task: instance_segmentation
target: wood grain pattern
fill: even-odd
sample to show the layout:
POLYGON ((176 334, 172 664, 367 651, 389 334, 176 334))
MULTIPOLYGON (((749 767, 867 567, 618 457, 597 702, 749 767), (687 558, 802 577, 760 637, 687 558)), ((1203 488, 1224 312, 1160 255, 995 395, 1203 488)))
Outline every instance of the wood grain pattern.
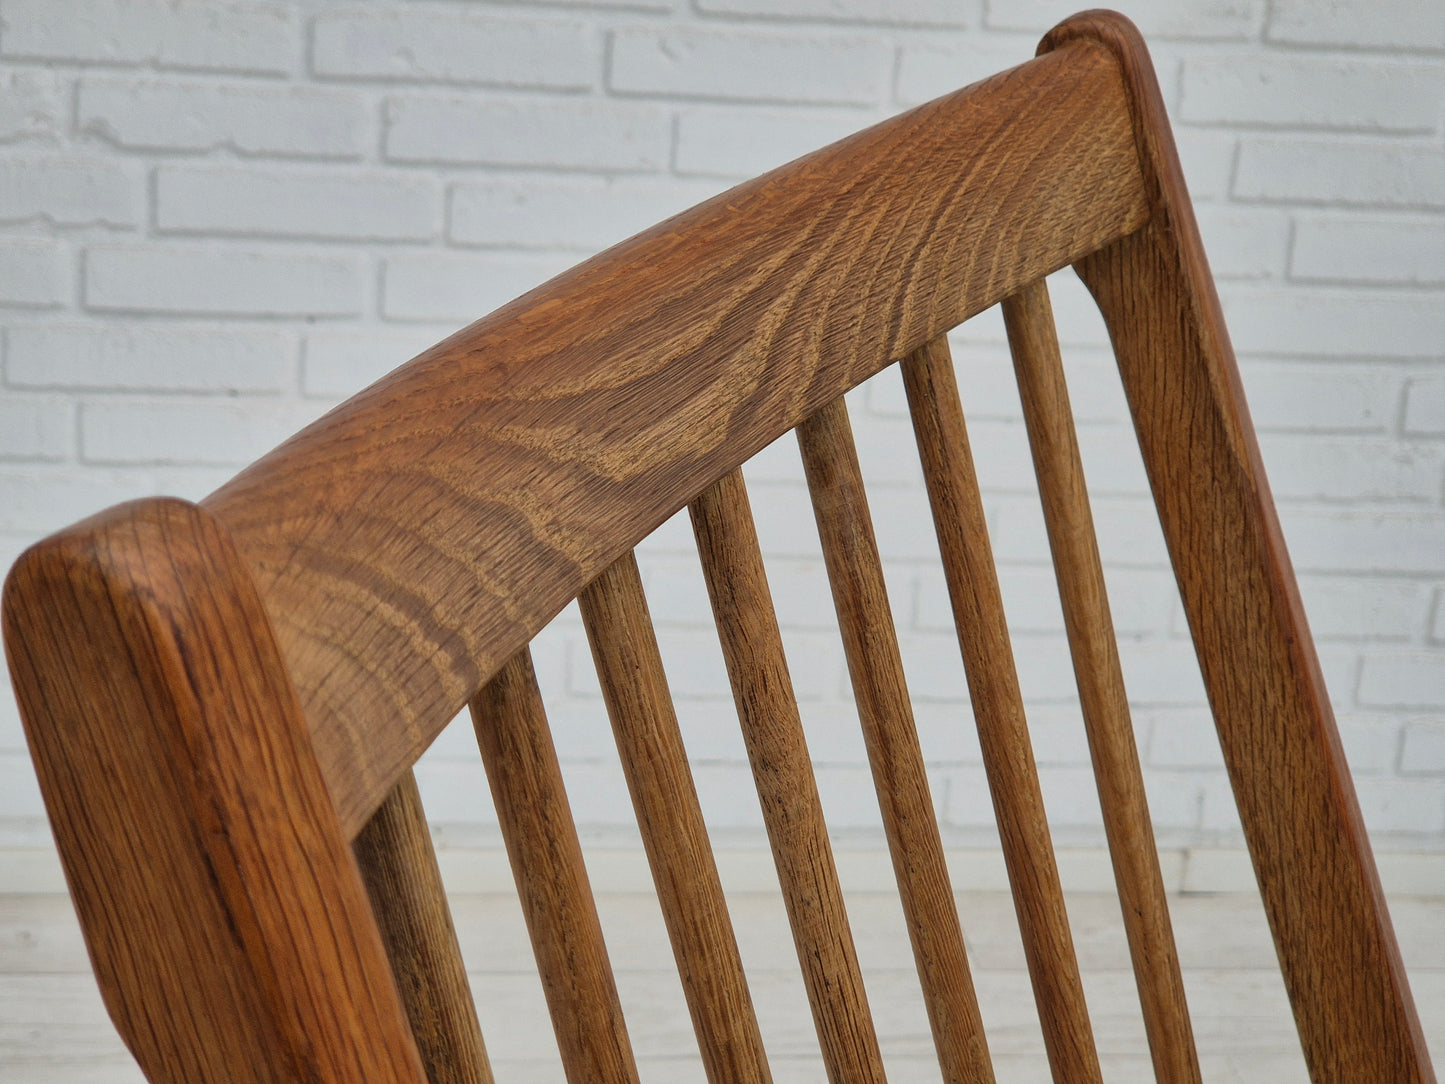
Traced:
POLYGON ((1030 742, 982 505, 947 341, 940 336, 902 362, 902 373, 921 457, 1001 841, 1049 1059, 1056 1081, 1101 1081, 1101 1077, 1030 742))
POLYGON ((885 1076, 816 786, 741 472, 731 471, 688 506, 728 671, 829 1080, 835 1084, 883 1081, 885 1076))
POLYGON ((353 851, 360 867, 417 1046, 430 1084, 491 1084, 493 1078, 415 776, 408 770, 353 843, 353 851))
POLYGON ((1118 70, 1106 51, 1085 43, 914 110, 722 195, 579 266, 447 340, 302 432, 204 502, 230 529, 273 617, 343 823, 352 834, 471 694, 596 575, 711 483, 844 391, 929 339, 1033 280, 1138 227, 1145 218, 1118 70))
POLYGON ((1065 48, 1086 37, 1114 50, 1129 82, 1131 111, 1155 215, 1147 227, 1077 264, 1079 272, 1101 306, 1114 345, 1244 826, 1312 1075, 1316 1081, 1434 1081, 1337 731, 1244 401, 1243 390, 1147 53, 1136 31, 1122 17, 1092 14, 1072 19, 1047 36, 1040 49, 1065 48))
POLYGON ((797 433, 880 808, 944 1081, 993 1081, 994 1077, 914 720, 896 634, 845 403, 841 397, 802 423, 797 433))
POLYGON ((471 701, 470 707, 495 804, 569 1084, 637 1082, 637 1072, 603 936, 529 651, 525 648, 514 656, 471 701))
POLYGON ((635 558, 630 551, 601 574, 578 599, 692 1020, 709 1082, 757 1081, 763 1084, 771 1080, 757 1021, 667 683, 635 558))
POLYGON ((424 1075, 357 867, 341 831, 259 598, 225 533, 205 511, 180 500, 155 499, 118 506, 26 551, 7 580, 4 601, 5 644, 42 790, 104 1000, 122 1036, 151 1080, 166 1084, 370 1080, 424 1084, 424 1075))
POLYGON ((1041 280, 1003 301, 1003 314, 1017 376, 1097 786, 1156 1077, 1160 1081, 1198 1082, 1200 1072, 1138 756, 1078 444, 1046 285, 1041 280))

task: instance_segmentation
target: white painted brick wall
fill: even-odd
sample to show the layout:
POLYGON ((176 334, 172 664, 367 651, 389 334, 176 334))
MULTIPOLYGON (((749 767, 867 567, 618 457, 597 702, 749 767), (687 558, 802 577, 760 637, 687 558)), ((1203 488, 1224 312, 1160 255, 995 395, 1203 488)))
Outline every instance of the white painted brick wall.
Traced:
MULTIPOLYGON (((1029 58, 1039 35, 1081 0, 578 0, 533 6, 303 0, 0 0, 0 567, 38 536, 113 502, 160 491, 199 497, 282 436, 460 326, 614 241, 728 186, 893 113, 1029 58)), ((1231 329, 1270 476, 1369 825, 1405 846, 1445 845, 1445 7, 1436 0, 1166 0, 1139 6, 1231 329)), ((1073 399, 1156 824, 1175 841, 1204 842, 1239 831, 1176 591, 1101 324, 1078 282, 1060 276, 1053 290, 1073 399)), ((956 355, 1049 809, 1070 831, 1096 831, 1099 818, 1003 326, 991 312, 956 333, 956 355)), ((975 830, 993 819, 899 379, 890 372, 849 398, 936 803, 948 830, 975 830)), ((825 807, 839 829, 876 829, 878 820, 794 440, 784 438, 747 469, 825 807)), ((639 552, 703 803, 722 825, 754 831, 760 823, 685 516, 672 519, 639 552)), ((580 620, 569 607, 534 648, 579 818, 594 828, 621 828, 631 819, 580 620)), ((436 821, 494 825, 470 735, 453 727, 418 769, 436 821)), ((17 718, 7 698, 0 709, 0 829, 9 840, 45 838, 17 718)))

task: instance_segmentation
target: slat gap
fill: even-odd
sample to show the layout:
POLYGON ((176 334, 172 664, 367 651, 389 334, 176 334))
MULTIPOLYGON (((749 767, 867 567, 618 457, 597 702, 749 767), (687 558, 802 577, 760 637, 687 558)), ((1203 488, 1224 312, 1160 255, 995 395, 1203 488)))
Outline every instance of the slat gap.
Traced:
POLYGON ((1101 805, 1147 1035, 1158 1080, 1199 1082, 1200 1070, 1140 766, 1084 474, 1047 288, 1041 279, 1004 301, 1002 308, 1020 392, 1101 805))
POLYGON ((800 718, 741 472, 733 469, 693 501, 689 509, 726 664, 829 1080, 837 1084, 884 1081, 885 1075, 800 718))
POLYGON ((712 1083, 771 1080, 755 1012, 663 667, 635 557, 630 551, 606 570, 580 594, 579 604, 678 968, 708 1078, 712 1083))
POLYGON ((524 648, 508 661, 469 704, 477 736, 569 1084, 637 1081, 637 1072, 603 936, 529 650, 524 648))
POLYGON ((797 433, 865 742, 940 1066, 946 1081, 992 1082, 994 1078, 907 687, 904 670, 846 405, 841 396, 800 425, 797 433))
POLYGON ((1007 869, 1050 1065, 1056 1082, 1102 1081, 1038 779, 983 509, 947 341, 941 335, 902 361, 902 372, 922 462, 1007 869))

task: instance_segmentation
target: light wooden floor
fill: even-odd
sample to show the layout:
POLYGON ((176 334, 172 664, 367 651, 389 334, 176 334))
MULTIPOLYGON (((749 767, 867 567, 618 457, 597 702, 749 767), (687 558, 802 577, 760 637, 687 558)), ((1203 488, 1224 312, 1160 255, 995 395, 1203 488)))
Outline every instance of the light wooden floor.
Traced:
MULTIPOLYGON (((54 896, 0 896, 0 1081, 19 1084, 130 1084, 141 1080, 104 1015, 67 898, 54 896)), ((1240 895, 1176 897, 1173 912, 1206 1080, 1279 1083, 1306 1079, 1258 900, 1240 895)), ((519 911, 509 897, 471 894, 453 903, 489 1050, 499 1081, 559 1081, 561 1073, 519 911)), ((643 1079, 659 1082, 701 1081, 686 1011, 655 902, 642 895, 610 894, 599 901, 643 1079)), ((1010 902, 1002 893, 971 893, 958 896, 985 1022, 1000 1081, 1041 1081, 1049 1079, 1010 902)), ((776 1078, 781 1082, 824 1080, 780 902, 760 893, 733 896, 734 920, 776 1078)), ((849 897, 849 910, 892 1082, 938 1079, 896 899, 866 892, 849 897)), ((1114 898, 1101 895, 1073 895, 1070 910, 1106 1078, 1120 1081, 1152 1080, 1114 898)), ((1445 900, 1401 898, 1393 901, 1393 917, 1436 1062, 1445 1066, 1445 900)))

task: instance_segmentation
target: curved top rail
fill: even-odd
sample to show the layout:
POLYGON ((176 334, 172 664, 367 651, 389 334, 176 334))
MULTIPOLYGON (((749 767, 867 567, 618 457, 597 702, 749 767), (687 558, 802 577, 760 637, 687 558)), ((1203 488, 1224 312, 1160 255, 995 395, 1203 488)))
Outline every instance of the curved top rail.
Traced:
POLYGON ((1119 59, 1097 41, 1080 40, 976 85, 912 110, 720 195, 595 257, 462 330, 353 398, 257 462, 202 503, 228 528, 271 617, 344 828, 353 836, 393 783, 476 689, 604 567, 712 482, 843 391, 1017 289, 1138 228, 1149 214, 1119 59))

